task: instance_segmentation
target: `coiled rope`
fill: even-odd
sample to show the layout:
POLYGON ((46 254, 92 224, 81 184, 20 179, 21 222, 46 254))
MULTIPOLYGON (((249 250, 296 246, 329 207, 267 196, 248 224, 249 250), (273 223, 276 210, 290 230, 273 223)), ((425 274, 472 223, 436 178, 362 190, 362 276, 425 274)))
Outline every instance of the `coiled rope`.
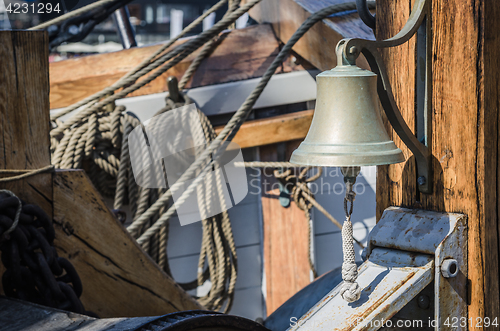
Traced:
MULTIPOLYGON (((164 193, 164 189, 144 189, 136 184, 132 171, 128 146, 128 136, 135 127, 141 124, 137 118, 125 112, 125 108, 107 105, 97 112, 92 114, 66 131, 54 149, 53 162, 58 168, 80 168, 86 163, 90 177, 100 192, 107 196, 114 196, 115 214, 121 214, 120 209, 128 202, 132 218, 136 218, 143 213, 158 196, 164 193)), ((226 211, 220 214, 202 221, 203 233, 203 241, 199 263, 199 270, 203 270, 194 281, 180 285, 187 290, 193 289, 210 279, 212 284, 210 292, 206 296, 199 298, 200 303, 211 309, 220 309, 227 300, 224 311, 231 309, 237 274, 237 256, 228 213, 226 211)), ((168 222, 160 231, 142 246, 166 273, 172 276, 168 263, 167 252, 168 222)), ((184 74, 179 87, 184 87, 190 79, 202 61, 218 44, 218 36, 205 44, 201 51, 184 74)), ((155 115, 192 103, 185 94, 179 93, 179 100, 173 101, 169 95, 166 99, 166 106, 155 115)), ((205 139, 197 143, 203 145, 215 137, 215 132, 209 121, 203 113, 198 112, 205 134, 205 139)), ((154 222, 164 211, 163 207, 148 223, 154 222)), ((178 117, 179 125, 186 125, 186 120, 178 117)), ((140 235, 149 224, 147 224, 135 234, 140 235)), ((154 128, 161 130, 161 123, 154 128)), ((235 10, 236 6, 231 6, 230 10, 235 10)), ((219 7, 223 0, 214 7, 219 7)), ((220 186, 216 192, 221 193, 220 186)), ((193 29, 191 25, 187 29, 193 29)))
MULTIPOLYGON (((278 67, 286 57, 295 43, 317 22, 334 13, 356 9, 354 3, 337 4, 323 9, 311 15, 292 36, 267 70, 256 87, 217 137, 207 118, 200 111, 200 118, 206 129, 206 135, 212 142, 197 158, 171 188, 153 191, 138 188, 130 171, 130 157, 127 146, 127 137, 134 127, 140 124, 136 118, 124 112, 123 107, 117 107, 110 111, 108 105, 145 85, 175 65, 192 52, 205 44, 200 54, 208 54, 217 43, 215 38, 226 27, 261 0, 253 0, 240 7, 233 3, 223 19, 208 30, 172 50, 166 51, 167 46, 142 63, 115 84, 76 104, 66 108, 62 113, 66 113, 83 106, 74 116, 64 123, 53 117, 57 125, 51 132, 53 157, 53 163, 58 167, 76 168, 84 166, 85 161, 89 163, 90 173, 99 190, 109 196, 115 196, 115 208, 128 202, 132 211, 134 220, 127 228, 142 247, 169 271, 166 253, 166 239, 168 235, 168 220, 175 214, 175 206, 169 206, 172 193, 179 189, 181 183, 197 175, 196 179, 182 194, 176 201, 177 208, 184 202, 211 169, 221 152, 219 148, 224 141, 230 141, 248 116, 254 104, 278 67), (154 72, 137 83, 136 80, 154 70, 154 72)), ((203 242, 199 261, 198 280, 184 285, 188 287, 195 287, 202 284, 209 278, 212 282, 212 287, 208 295, 200 299, 201 303, 211 309, 220 309, 227 300, 224 311, 230 310, 236 279, 236 251, 230 223, 226 212, 216 217, 203 221, 203 242), (206 260, 209 268, 203 271, 206 260)), ((163 112, 176 106, 175 100, 167 100, 167 105, 163 112)), ((193 70, 187 70, 191 75, 201 61, 198 57, 192 64, 193 70)), ((179 85, 184 86, 190 80, 186 74, 179 85)), ((183 105, 191 101, 183 94, 183 105)))

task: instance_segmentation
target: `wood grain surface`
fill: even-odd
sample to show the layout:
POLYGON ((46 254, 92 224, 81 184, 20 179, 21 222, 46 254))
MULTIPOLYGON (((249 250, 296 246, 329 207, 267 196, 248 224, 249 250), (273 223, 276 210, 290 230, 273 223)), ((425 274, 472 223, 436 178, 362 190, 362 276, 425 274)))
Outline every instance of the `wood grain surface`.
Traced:
POLYGON ((54 178, 54 224, 56 231, 56 238, 54 242, 60 256, 68 258, 77 270, 82 280, 84 290, 81 299, 86 309, 95 312, 101 317, 125 317, 161 315, 182 310, 201 309, 200 305, 183 290, 148 257, 126 230, 113 216, 83 170, 62 170, 57 172, 54 178))
MULTIPOLYGON (((12 170, 28 170, 41 168, 50 165, 49 122, 49 108, 48 59, 48 36, 45 32, 35 31, 0 31, 0 144, 0 168, 12 170)), ((39 204, 50 216, 52 212, 52 174, 43 174, 14 182, 0 183, 0 188, 11 190, 22 199, 39 204)), ((12 176, 10 173, 4 176, 12 176)))
MULTIPOLYGON (((280 115, 269 118, 246 121, 240 128, 232 141, 237 144, 242 148, 246 148, 266 145, 300 139, 304 139, 309 129, 313 116, 314 110, 306 110, 288 114, 280 115)), ((221 126, 215 129, 217 134, 225 127, 221 126)))
MULTIPOLYGON (((483 1, 433 0, 432 5, 432 126, 430 145, 433 157, 433 193, 429 195, 418 194, 415 188, 416 174, 412 157, 399 140, 395 139, 398 146, 404 149, 406 157, 410 157, 405 164, 379 168, 377 183, 377 202, 378 216, 388 206, 395 205, 432 210, 462 213, 467 215, 469 231, 468 246, 469 284, 467 289, 469 297, 468 317, 475 321, 484 317, 494 318, 500 316, 499 295, 499 270, 498 183, 499 87, 500 66, 498 52, 500 48, 499 25, 500 2, 483 1)), ((413 91, 415 87, 415 52, 411 40, 409 44, 384 53, 396 99, 407 122, 414 128, 415 105, 413 91)), ((400 30, 410 10, 409 1, 377 0, 377 29, 379 39, 390 37, 400 30)), ((475 322, 470 329, 483 329, 475 322)))

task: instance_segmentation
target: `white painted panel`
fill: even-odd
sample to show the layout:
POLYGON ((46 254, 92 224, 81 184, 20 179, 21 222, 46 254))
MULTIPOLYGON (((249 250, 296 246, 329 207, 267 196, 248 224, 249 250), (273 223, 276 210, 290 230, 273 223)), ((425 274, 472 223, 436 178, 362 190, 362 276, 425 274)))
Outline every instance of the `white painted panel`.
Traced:
POLYGON ((255 286, 261 286, 261 274, 262 272, 261 267, 262 263, 260 253, 260 248, 258 244, 256 245, 241 248, 237 248, 238 264, 238 278, 236 284, 236 289, 242 289, 255 286))
POLYGON ((262 299, 262 294, 260 286, 258 287, 254 287, 248 288, 241 290, 236 290, 235 295, 234 302, 232 308, 229 313, 235 315, 245 317, 254 320, 259 317, 264 318, 263 314, 262 299))
MULTIPOLYGON (((260 286, 261 282, 261 262, 260 249, 259 244, 240 248, 237 248, 238 264, 238 276, 236 284, 236 289, 243 289, 255 286, 260 286)), ((169 258, 170 265, 175 281, 184 282, 191 281, 197 277, 197 267, 199 257, 197 253, 196 255, 185 256, 173 258, 169 258)))
POLYGON ((229 214, 231 221, 236 247, 244 246, 253 244, 257 244, 260 242, 259 227, 259 213, 260 211, 257 204, 250 204, 238 205, 230 209, 229 214))
POLYGON ((178 282, 184 283, 189 282, 196 279, 197 275, 198 255, 194 255, 190 256, 186 256, 177 258, 169 258, 169 262, 173 278, 178 282))
POLYGON ((202 226, 201 221, 183 226, 181 226, 177 217, 173 217, 170 221, 169 238, 167 248, 168 255, 172 258, 195 254, 199 253, 201 248, 202 234, 202 226))

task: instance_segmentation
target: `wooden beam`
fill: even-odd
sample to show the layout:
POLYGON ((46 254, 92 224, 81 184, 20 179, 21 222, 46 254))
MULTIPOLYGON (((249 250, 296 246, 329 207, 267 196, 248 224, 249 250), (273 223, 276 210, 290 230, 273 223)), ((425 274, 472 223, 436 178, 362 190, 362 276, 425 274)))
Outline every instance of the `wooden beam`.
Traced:
MULTIPOLYGON (((25 201, 39 205, 47 214, 54 218, 56 237, 54 244, 59 255, 70 260, 81 277, 83 285, 82 301, 86 309, 93 311, 102 317, 111 317, 160 315, 181 310, 200 309, 200 305, 183 290, 148 257, 113 216, 82 170, 43 174, 1 184, 0 188, 10 190, 25 201)), ((48 36, 46 32, 36 31, 0 31, 0 93, 0 150, 0 169, 28 170, 40 168, 50 165, 49 117, 48 36)), ((0 263, 0 275, 5 271, 0 263)))
MULTIPOLYGON (((314 110, 306 110, 293 113, 262 119, 247 121, 242 125, 232 141, 236 143, 242 148, 246 148, 266 145, 300 139, 304 139, 309 129, 312 119, 314 110)), ((217 134, 223 129, 223 125, 215 129, 217 134)))
MULTIPOLYGON (((257 25, 238 30, 227 31, 223 33, 220 43, 211 55, 203 61, 187 87, 196 87, 260 77, 271 63, 280 50, 278 41, 269 25, 257 25)), ((50 109, 65 107, 95 93, 112 84, 136 66, 148 56, 161 47, 164 43, 151 46, 139 47, 117 52, 88 56, 56 62, 50 64, 50 109)), ((149 84, 128 96, 144 95, 168 91, 166 80, 169 76, 173 75, 180 79, 187 68, 199 52, 198 50, 149 84)), ((277 72, 290 72, 296 70, 303 70, 304 66, 295 64, 292 60, 287 60, 277 72)), ((175 47, 187 41, 183 38, 171 47, 175 47)))
MULTIPOLYGON (((308 246, 309 241, 308 222, 304 212, 292 201, 289 207, 285 208, 281 205, 279 199, 280 193, 278 187, 278 183, 274 177, 272 169, 263 169, 261 177, 262 191, 262 199, 261 197, 264 231, 264 241, 263 245, 264 259, 264 269, 266 280, 266 307, 268 316, 296 293, 310 283, 311 277, 308 256, 309 251, 308 246)), ((263 146, 259 149, 261 161, 278 161, 278 154, 277 149, 279 144, 263 146)), ((281 144, 285 151, 285 159, 289 160, 290 155, 298 146, 301 142, 296 140, 281 144)))
POLYGON ((86 309, 95 312, 102 318, 164 315, 172 312, 203 308, 194 299, 183 290, 151 260, 121 224, 115 219, 86 175, 82 170, 57 171, 54 180, 54 224, 56 231, 56 239, 54 243, 60 255, 69 259, 79 273, 82 280, 84 290, 81 299, 86 309))
MULTIPOLYGON (((45 32, 33 31, 0 31, 0 75, 0 150, 0 169, 28 170, 41 168, 50 165, 49 116, 48 61, 48 36, 45 32)), ((11 190, 22 199, 36 203, 46 211, 48 215, 52 215, 52 174, 42 174, 27 179, 1 184, 1 188, 11 190)))
MULTIPOLYGON (((349 14, 325 19, 312 27, 297 43, 293 48, 295 52, 320 70, 328 70, 336 66, 336 57, 335 48, 337 44, 341 39, 354 37, 368 39, 375 39, 372 30, 365 25, 359 18, 356 12, 349 14)), ((251 9, 249 13, 251 17, 261 23, 270 23, 278 39, 285 43, 289 40, 292 35, 311 14, 330 5, 348 2, 353 0, 275 0, 273 1, 263 1, 251 9)), ((369 68, 364 58, 359 61, 358 65, 369 68)))
MULTIPOLYGON (((469 297, 468 318, 476 323, 467 324, 471 330, 484 326, 476 322, 487 317, 493 319, 500 315, 499 290, 499 174, 499 149, 500 61, 498 56, 500 21, 500 3, 483 0, 432 0, 432 7, 432 98, 432 124, 430 146, 433 157, 433 193, 429 195, 419 194, 416 189, 415 160, 399 139, 395 139, 397 145, 403 149, 408 158, 405 164, 380 167, 377 174, 377 204, 378 216, 389 205, 398 205, 413 208, 462 213, 468 216, 468 291, 469 297)), ((413 38, 409 43, 384 52, 384 57, 397 102, 407 123, 415 129, 415 105, 414 101, 415 79, 415 47, 413 38)), ((377 2, 377 39, 384 39, 392 36, 402 28, 411 10, 409 1, 381 0, 377 2)))

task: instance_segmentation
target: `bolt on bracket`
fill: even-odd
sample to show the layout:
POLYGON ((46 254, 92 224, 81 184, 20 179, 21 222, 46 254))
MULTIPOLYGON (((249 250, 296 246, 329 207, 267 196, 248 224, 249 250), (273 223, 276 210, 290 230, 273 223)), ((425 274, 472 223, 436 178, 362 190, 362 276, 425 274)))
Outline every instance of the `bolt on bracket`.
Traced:
MULTIPOLYGON (((358 269, 359 275, 357 281, 363 290, 360 300, 353 303, 346 303, 339 294, 342 283, 333 289, 302 317, 288 330, 376 330, 389 325, 390 319, 411 302, 425 301, 425 297, 420 298, 416 295, 422 293, 429 297, 433 309, 432 327, 436 330, 452 330, 448 318, 459 317, 467 317, 467 217, 461 214, 414 210, 396 207, 391 207, 385 210, 380 220, 369 235, 368 245, 365 250, 366 260, 358 269), (429 288, 433 283, 434 295, 429 295, 429 288)), ((422 323, 432 322, 430 318, 422 323)))

